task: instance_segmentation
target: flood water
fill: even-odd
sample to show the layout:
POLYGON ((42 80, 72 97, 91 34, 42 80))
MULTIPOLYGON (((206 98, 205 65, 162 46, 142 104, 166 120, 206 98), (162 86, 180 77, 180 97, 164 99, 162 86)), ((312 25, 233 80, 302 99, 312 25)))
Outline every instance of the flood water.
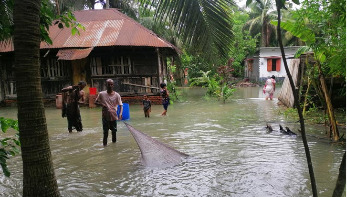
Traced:
MULTIPOLYGON (((300 126, 295 120, 288 120, 280 114, 276 99, 272 101, 265 101, 260 87, 239 88, 232 99, 225 103, 203 100, 204 90, 199 88, 182 88, 184 101, 175 103, 169 106, 167 117, 160 116, 162 109, 161 105, 152 106, 151 118, 145 118, 140 105, 130 105, 130 119, 127 123, 158 140, 190 156, 176 166, 164 168, 151 168, 141 165, 140 151, 133 137, 122 122, 118 122, 118 142, 112 145, 110 135, 108 147, 103 148, 102 143, 102 133, 101 108, 90 109, 86 107, 81 107, 81 113, 84 129, 81 133, 68 133, 66 118, 62 118, 60 109, 46 108, 46 114, 54 166, 60 192, 64 196, 112 197, 117 196, 232 196, 250 197, 271 196, 277 197, 298 196, 312 196, 309 173, 301 136, 294 137, 283 135, 278 132, 267 133, 265 127, 268 122, 274 129, 278 130, 278 124, 290 127, 295 133, 300 126)), ((314 134, 324 136, 325 130, 324 126, 307 126, 306 127, 319 196, 332 196, 338 174, 338 171, 345 148, 331 144, 327 141, 310 136, 314 134)), ((21 156, 9 159, 9 168, 12 174, 10 178, 6 178, 0 172, 0 196, 21 196, 22 188, 22 167, 21 156)), ((0 116, 16 119, 16 108, 12 107, 0 108, 0 116)))

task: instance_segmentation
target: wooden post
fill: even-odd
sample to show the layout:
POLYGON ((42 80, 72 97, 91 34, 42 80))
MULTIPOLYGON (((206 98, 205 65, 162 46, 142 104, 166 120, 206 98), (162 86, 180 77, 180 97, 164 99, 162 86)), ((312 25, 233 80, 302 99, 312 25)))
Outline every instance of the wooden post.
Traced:
MULTIPOLYGON (((161 56, 160 60, 161 58, 161 62, 163 66, 163 76, 167 78, 168 76, 167 65, 166 61, 166 57, 165 56, 161 56)), ((170 81, 169 78, 168 81, 170 81)))
POLYGON ((158 74, 159 84, 163 82, 163 75, 162 71, 163 73, 162 66, 160 58, 160 55, 159 48, 156 48, 157 55, 158 65, 158 74))

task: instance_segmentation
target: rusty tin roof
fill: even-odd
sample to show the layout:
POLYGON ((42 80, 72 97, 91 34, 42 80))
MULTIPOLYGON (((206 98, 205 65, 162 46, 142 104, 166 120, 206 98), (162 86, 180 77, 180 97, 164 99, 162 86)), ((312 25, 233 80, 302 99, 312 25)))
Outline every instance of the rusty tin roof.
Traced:
MULTIPOLYGON (((49 30, 49 35, 53 42, 52 46, 42 41, 40 47, 42 49, 50 49, 54 48, 58 49, 79 48, 88 48, 110 46, 145 46, 152 47, 169 48, 179 51, 176 47, 167 41, 157 36, 157 35, 129 17, 115 9, 104 9, 100 10, 89 10, 75 11, 74 13, 77 22, 81 23, 85 27, 85 31, 80 30, 80 35, 76 34, 72 36, 70 27, 61 29, 56 25, 52 25, 49 30)), ((0 52, 6 52, 13 51, 13 44, 8 44, 6 45, 0 44, 0 52)))

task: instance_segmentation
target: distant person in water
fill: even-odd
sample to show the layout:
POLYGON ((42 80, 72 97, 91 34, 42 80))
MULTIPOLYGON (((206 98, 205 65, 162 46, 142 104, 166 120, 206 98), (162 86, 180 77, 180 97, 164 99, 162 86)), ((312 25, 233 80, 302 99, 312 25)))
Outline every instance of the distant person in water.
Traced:
POLYGON ((264 93, 266 97, 265 99, 268 100, 270 97, 270 100, 273 100, 273 96, 275 91, 275 86, 276 84, 275 77, 273 74, 272 77, 266 80, 263 90, 264 93))
POLYGON ((102 113, 103 135, 103 145, 107 147, 107 142, 109 131, 110 129, 112 132, 112 141, 114 144, 117 140, 116 136, 117 128, 117 120, 122 120, 123 107, 123 103, 122 102, 121 97, 117 92, 113 91, 114 85, 114 81, 111 79, 107 79, 106 82, 106 86, 107 90, 99 93, 95 101, 95 104, 103 106, 102 107, 102 113), (119 104, 120 106, 119 118, 117 115, 117 108, 119 104))
POLYGON ((62 117, 67 117, 68 125, 68 130, 70 134, 74 128, 75 129, 80 133, 83 129, 80 112, 79 105, 79 103, 84 103, 84 93, 83 89, 86 85, 87 84, 83 81, 79 81, 78 85, 73 86, 69 86, 61 90, 62 92, 63 107, 62 110, 62 117))
POLYGON ((144 94, 142 102, 143 110, 146 118, 147 116, 148 118, 150 117, 151 107, 151 102, 146 94, 145 96, 144 94))
POLYGON ((160 86, 161 87, 160 94, 162 98, 162 103, 164 110, 161 115, 164 116, 166 116, 167 111, 168 107, 169 103, 170 105, 169 93, 167 89, 167 87, 165 83, 161 83, 160 86))

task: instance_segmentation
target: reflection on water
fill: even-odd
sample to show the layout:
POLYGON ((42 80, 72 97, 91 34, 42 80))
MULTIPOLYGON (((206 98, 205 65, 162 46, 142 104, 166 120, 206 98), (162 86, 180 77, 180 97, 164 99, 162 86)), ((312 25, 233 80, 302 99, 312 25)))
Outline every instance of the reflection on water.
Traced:
MULTIPOLYGON (((161 169, 144 167, 140 161, 140 151, 135 141, 126 127, 122 122, 118 122, 118 142, 114 144, 110 143, 105 149, 102 145, 101 108, 92 109, 86 108, 81 109, 84 128, 83 132, 69 134, 67 130, 67 121, 61 117, 61 111, 54 108, 46 108, 46 114, 54 165, 60 192, 64 196, 208 196, 311 196, 311 187, 305 155, 301 137, 284 136, 278 132, 266 133, 265 124, 269 123, 278 131, 278 123, 289 127, 295 132, 299 127, 298 123, 289 123, 278 113, 277 100, 265 102, 260 87, 238 89, 232 99, 226 103, 211 101, 204 101, 201 97, 205 91, 198 88, 186 88, 182 90, 186 100, 169 106, 167 118, 160 116, 163 108, 159 105, 153 106, 150 118, 145 118, 140 105, 131 105, 129 124, 158 140, 171 146, 191 156, 178 165, 173 167, 161 169)), ((312 137, 308 137, 316 179, 319 196, 331 196, 335 185, 339 167, 344 149, 312 137)), ((12 174, 11 178, 6 178, 1 175, 0 182, 0 196, 21 196, 22 181, 22 165, 20 157, 10 158, 9 165, 12 174)), ((16 119, 16 108, 0 108, 0 115, 16 119)), ((307 125, 308 135, 311 129, 307 125)))

